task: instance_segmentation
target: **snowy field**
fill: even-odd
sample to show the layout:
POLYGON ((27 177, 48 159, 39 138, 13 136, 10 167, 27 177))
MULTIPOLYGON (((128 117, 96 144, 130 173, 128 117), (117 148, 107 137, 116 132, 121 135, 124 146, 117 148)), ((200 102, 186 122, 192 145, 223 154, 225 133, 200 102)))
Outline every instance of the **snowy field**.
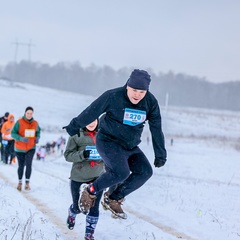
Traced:
MULTIPOLYGON (((111 213, 100 208, 100 217, 95 234, 95 240, 172 240, 176 239, 197 240, 240 240, 240 112, 216 111, 200 109, 170 107, 167 109, 162 107, 163 127, 166 138, 166 146, 168 153, 168 160, 165 166, 159 169, 153 167, 154 175, 144 186, 127 197, 123 207, 128 215, 128 220, 111 219, 111 213)), ((34 160, 30 192, 16 190, 17 182, 17 164, 11 165, 0 165, 0 240, 25 240, 29 239, 58 240, 72 240, 83 239, 85 226, 85 215, 78 215, 74 230, 70 231, 66 226, 67 209, 71 203, 71 198, 68 179, 71 166, 57 150, 54 154, 47 156, 44 162, 34 160)), ((81 112, 94 98, 67 92, 48 89, 20 83, 12 85, 8 82, 0 81, 1 102, 0 111, 1 116, 7 111, 14 114, 16 119, 23 115, 25 108, 29 105, 33 106, 35 110, 34 116, 39 122, 43 130, 40 144, 55 140, 61 136, 68 138, 67 134, 61 130, 62 126, 68 124, 70 120, 81 112)), ((141 147, 153 165, 154 158, 151 141, 148 145, 147 138, 150 134, 147 125, 142 138, 141 147)))

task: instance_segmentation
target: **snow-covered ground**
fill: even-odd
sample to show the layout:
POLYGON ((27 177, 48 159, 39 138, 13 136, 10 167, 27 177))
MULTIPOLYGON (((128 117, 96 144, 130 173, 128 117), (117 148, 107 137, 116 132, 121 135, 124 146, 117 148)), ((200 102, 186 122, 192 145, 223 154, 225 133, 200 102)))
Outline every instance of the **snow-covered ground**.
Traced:
MULTIPOLYGON (((163 127, 166 138, 166 146, 168 153, 168 161, 163 168, 153 168, 155 174, 144 186, 127 197, 123 207, 128 215, 128 220, 118 220, 111 218, 111 213, 100 208, 100 216, 95 235, 96 240, 107 240, 111 239, 122 240, 170 240, 177 239, 200 240, 240 240, 240 112, 234 112, 205 110, 201 109, 162 107, 163 127)), ((85 226, 85 215, 78 215, 74 230, 70 231, 66 226, 67 209, 71 203, 71 198, 68 179, 71 166, 57 150, 54 154, 47 156, 44 162, 34 160, 31 181, 32 190, 28 192, 24 191, 20 192, 16 191, 17 179, 17 164, 11 165, 0 165, 0 240, 38 239, 51 240, 58 239, 62 240, 83 239, 85 226)), ((55 140, 61 136, 68 138, 67 134, 60 128, 68 123, 72 118, 80 113, 94 98, 67 92, 48 89, 25 84, 11 84, 0 80, 1 103, 0 111, 2 115, 7 111, 11 112, 17 118, 23 115, 25 108, 29 105, 33 106, 35 110, 34 116, 39 122, 43 130, 40 144, 55 140)), ((151 142, 147 144, 147 138, 150 134, 147 125, 142 138, 141 147, 152 164, 154 157, 151 142)))

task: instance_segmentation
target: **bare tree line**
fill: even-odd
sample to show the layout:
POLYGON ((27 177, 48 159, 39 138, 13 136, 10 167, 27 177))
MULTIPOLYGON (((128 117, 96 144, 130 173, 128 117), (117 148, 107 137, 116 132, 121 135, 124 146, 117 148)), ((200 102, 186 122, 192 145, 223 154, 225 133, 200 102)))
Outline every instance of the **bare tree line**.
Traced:
MULTIPOLYGON (((115 70, 109 66, 100 67, 93 65, 83 68, 79 62, 69 63, 59 63, 52 65, 42 63, 26 61, 22 61, 18 63, 10 63, 5 66, 0 68, 0 77, 11 81, 24 82, 46 87, 75 92, 88 95, 98 96, 106 90, 112 88, 125 85, 133 68, 124 68, 115 70)), ((231 81, 224 83, 215 84, 210 82, 203 78, 180 73, 175 73, 171 71, 167 73, 155 73, 150 69, 145 69, 150 73, 152 80, 150 90, 157 98, 160 104, 164 105, 166 100, 166 96, 169 96, 168 104, 174 106, 184 106, 205 108, 240 111, 240 81, 231 81)))

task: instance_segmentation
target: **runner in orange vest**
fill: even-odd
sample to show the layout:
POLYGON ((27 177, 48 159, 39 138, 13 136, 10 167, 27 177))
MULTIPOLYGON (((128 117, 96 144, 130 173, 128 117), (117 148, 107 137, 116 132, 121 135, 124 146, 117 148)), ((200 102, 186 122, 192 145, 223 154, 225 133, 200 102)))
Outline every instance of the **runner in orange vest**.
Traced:
POLYGON ((30 190, 30 186, 29 184, 32 171, 32 162, 35 152, 36 148, 36 144, 38 143, 40 136, 41 129, 38 123, 33 117, 33 113, 34 111, 32 107, 27 107, 25 111, 24 116, 17 121, 14 126, 11 134, 12 136, 15 140, 15 150, 18 161, 18 176, 19 182, 17 188, 20 192, 22 189, 22 180, 25 166, 26 166, 25 177, 25 190, 30 190))

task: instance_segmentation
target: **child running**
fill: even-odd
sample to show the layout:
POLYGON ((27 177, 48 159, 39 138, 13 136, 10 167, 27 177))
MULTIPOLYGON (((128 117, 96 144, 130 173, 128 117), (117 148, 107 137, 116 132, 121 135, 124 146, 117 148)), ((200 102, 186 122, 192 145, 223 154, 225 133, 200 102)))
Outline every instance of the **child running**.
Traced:
MULTIPOLYGON (((79 195, 80 188, 82 184, 89 184, 100 176, 104 171, 104 165, 102 160, 96 149, 96 139, 98 124, 98 118, 91 123, 85 127, 80 129, 78 134, 71 137, 69 137, 64 155, 67 162, 72 162, 72 167, 70 177, 70 186, 72 198, 72 203, 68 210, 67 225, 70 230, 74 229, 76 215, 80 213, 82 212, 79 208, 78 204, 80 193, 79 195)), ((86 219, 85 240, 94 240, 94 233, 99 217, 99 206, 100 200, 102 196, 103 191, 99 191, 95 199, 89 207, 89 213, 83 212, 82 213, 86 214, 86 219)))

